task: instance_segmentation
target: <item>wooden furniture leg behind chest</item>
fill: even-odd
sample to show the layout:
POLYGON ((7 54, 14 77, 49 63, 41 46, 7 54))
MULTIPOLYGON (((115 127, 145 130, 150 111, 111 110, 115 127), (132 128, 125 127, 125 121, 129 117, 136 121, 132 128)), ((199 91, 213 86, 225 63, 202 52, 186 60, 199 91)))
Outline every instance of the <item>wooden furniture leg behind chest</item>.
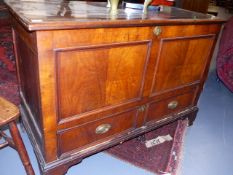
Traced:
POLYGON ((197 113, 197 102, 207 75, 211 56, 223 21, 211 16, 170 7, 163 7, 160 12, 149 11, 146 15, 140 11, 127 8, 118 9, 117 15, 113 16, 109 14, 105 3, 70 1, 64 3, 58 0, 52 3, 48 2, 12 1, 6 1, 12 15, 13 32, 18 74, 20 85, 20 93, 22 101, 21 110, 23 117, 23 121, 34 147, 42 174, 64 174, 70 166, 76 164, 84 158, 97 152, 150 131, 170 122, 189 117, 191 125, 197 113), (31 9, 41 9, 39 14, 36 10, 31 9), (64 14, 60 11, 65 8, 64 14))

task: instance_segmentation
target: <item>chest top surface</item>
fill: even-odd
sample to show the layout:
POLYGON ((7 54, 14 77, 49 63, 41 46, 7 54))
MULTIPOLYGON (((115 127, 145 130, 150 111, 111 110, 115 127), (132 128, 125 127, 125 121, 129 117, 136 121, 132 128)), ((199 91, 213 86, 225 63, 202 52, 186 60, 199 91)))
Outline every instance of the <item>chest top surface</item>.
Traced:
POLYGON ((144 14, 141 9, 135 9, 123 7, 120 4, 116 15, 111 15, 110 8, 106 8, 107 2, 94 2, 80 1, 50 0, 46 1, 40 0, 35 1, 33 0, 5 0, 5 2, 9 8, 11 13, 29 30, 37 30, 60 29, 83 28, 113 27, 130 26, 136 26, 155 25, 164 24, 207 23, 213 23, 222 22, 224 21, 213 16, 189 11, 173 7, 168 7, 164 6, 160 8, 160 11, 154 10, 149 9, 147 14, 144 14))

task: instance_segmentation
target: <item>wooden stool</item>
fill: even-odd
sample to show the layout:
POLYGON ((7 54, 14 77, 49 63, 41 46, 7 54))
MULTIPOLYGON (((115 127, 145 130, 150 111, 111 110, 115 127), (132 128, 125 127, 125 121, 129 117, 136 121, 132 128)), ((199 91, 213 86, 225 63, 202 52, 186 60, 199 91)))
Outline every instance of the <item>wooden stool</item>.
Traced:
POLYGON ((0 127, 2 127, 8 125, 9 125, 9 128, 12 138, 8 137, 3 131, 0 131, 0 138, 4 138, 5 142, 1 144, 0 145, 0 149, 8 145, 13 148, 17 151, 20 157, 26 171, 28 175, 33 175, 35 174, 30 162, 29 158, 27 153, 23 142, 17 127, 16 123, 16 119, 18 119, 19 115, 19 110, 15 105, 4 99, 0 97, 0 127))

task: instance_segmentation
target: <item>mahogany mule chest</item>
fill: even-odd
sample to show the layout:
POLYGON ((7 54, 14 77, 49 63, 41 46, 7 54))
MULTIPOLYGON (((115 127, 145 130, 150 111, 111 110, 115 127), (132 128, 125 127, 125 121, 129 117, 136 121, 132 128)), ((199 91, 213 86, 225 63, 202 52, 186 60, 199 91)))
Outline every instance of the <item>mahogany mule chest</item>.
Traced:
POLYGON ((22 119, 35 151, 41 172, 43 175, 65 174, 69 167, 80 162, 83 158, 122 142, 143 134, 175 120, 188 118, 191 125, 198 109, 197 103, 207 75, 211 58, 221 26, 224 21, 211 16, 170 7, 163 7, 160 12, 149 11, 146 15, 136 9, 120 8, 116 15, 109 14, 105 3, 70 1, 27 1, 5 0, 12 16, 13 35, 17 65, 17 72, 20 86, 21 106, 22 119))

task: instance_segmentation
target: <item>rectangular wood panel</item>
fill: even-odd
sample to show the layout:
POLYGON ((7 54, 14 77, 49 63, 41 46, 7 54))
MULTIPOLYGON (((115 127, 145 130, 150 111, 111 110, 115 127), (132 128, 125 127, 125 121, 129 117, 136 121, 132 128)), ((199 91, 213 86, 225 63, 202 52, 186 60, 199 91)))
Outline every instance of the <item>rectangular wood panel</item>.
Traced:
POLYGON ((20 86, 20 90, 26 102, 29 106, 31 111, 30 111, 34 117, 34 119, 38 125, 36 126, 39 127, 38 133, 42 138, 42 133, 41 131, 43 126, 42 123, 42 118, 40 108, 41 104, 40 103, 40 93, 39 86, 38 65, 37 56, 34 52, 29 46, 29 43, 27 43, 20 37, 18 33, 15 33, 15 37, 16 41, 15 42, 19 43, 16 48, 17 56, 18 56, 17 61, 18 67, 18 71, 20 75, 20 80, 19 78, 20 86))
POLYGON ((57 87, 58 91, 57 95, 58 101, 59 118, 62 119, 71 117, 71 116, 83 113, 107 106, 112 106, 130 102, 141 99, 142 94, 144 78, 149 48, 149 42, 146 41, 135 42, 123 44, 96 46, 85 48, 80 48, 68 50, 57 51, 56 59, 57 63, 56 69, 57 71, 57 87))
POLYGON ((146 117, 146 122, 154 121, 158 121, 162 119, 167 115, 169 114, 170 115, 173 113, 183 110, 186 108, 191 107, 193 104, 193 100, 195 92, 193 91, 190 92, 182 95, 181 95, 173 97, 157 102, 153 102, 149 104, 147 118, 146 117))
MULTIPOLYGON (((30 35, 26 35, 22 37, 21 32, 20 30, 20 33, 14 29, 13 30, 13 42, 17 44, 14 46, 15 52, 17 71, 19 87, 19 94, 17 93, 14 95, 20 95, 21 99, 20 103, 20 110, 25 105, 28 109, 30 108, 31 109, 27 112, 31 115, 29 115, 27 120, 30 124, 32 129, 34 133, 34 135, 38 142, 38 147, 42 150, 44 150, 43 143, 44 136, 43 133, 43 120, 41 112, 40 94, 39 83, 39 76, 37 56, 38 56, 30 45, 31 44, 29 41, 31 36, 30 35)), ((23 115, 23 112, 21 111, 21 115, 23 115)))
POLYGON ((71 151, 74 149, 86 148, 87 147, 94 143, 101 141, 108 140, 114 135, 131 130, 135 127, 136 123, 137 109, 131 109, 131 110, 123 112, 123 113, 110 116, 100 120, 90 122, 86 124, 73 128, 67 130, 61 131, 58 132, 58 144, 60 152, 59 155, 66 152, 71 151), (102 126, 103 125, 108 125, 110 129, 103 133, 96 133, 96 129, 100 126, 102 126))
POLYGON ((188 37, 176 38, 170 38, 162 39, 160 49, 158 55, 156 68, 154 77, 152 90, 152 94, 157 94, 162 92, 171 90, 175 88, 181 88, 182 86, 186 86, 193 83, 197 83, 200 81, 210 53, 214 40, 214 35, 209 35, 205 36, 188 37))

